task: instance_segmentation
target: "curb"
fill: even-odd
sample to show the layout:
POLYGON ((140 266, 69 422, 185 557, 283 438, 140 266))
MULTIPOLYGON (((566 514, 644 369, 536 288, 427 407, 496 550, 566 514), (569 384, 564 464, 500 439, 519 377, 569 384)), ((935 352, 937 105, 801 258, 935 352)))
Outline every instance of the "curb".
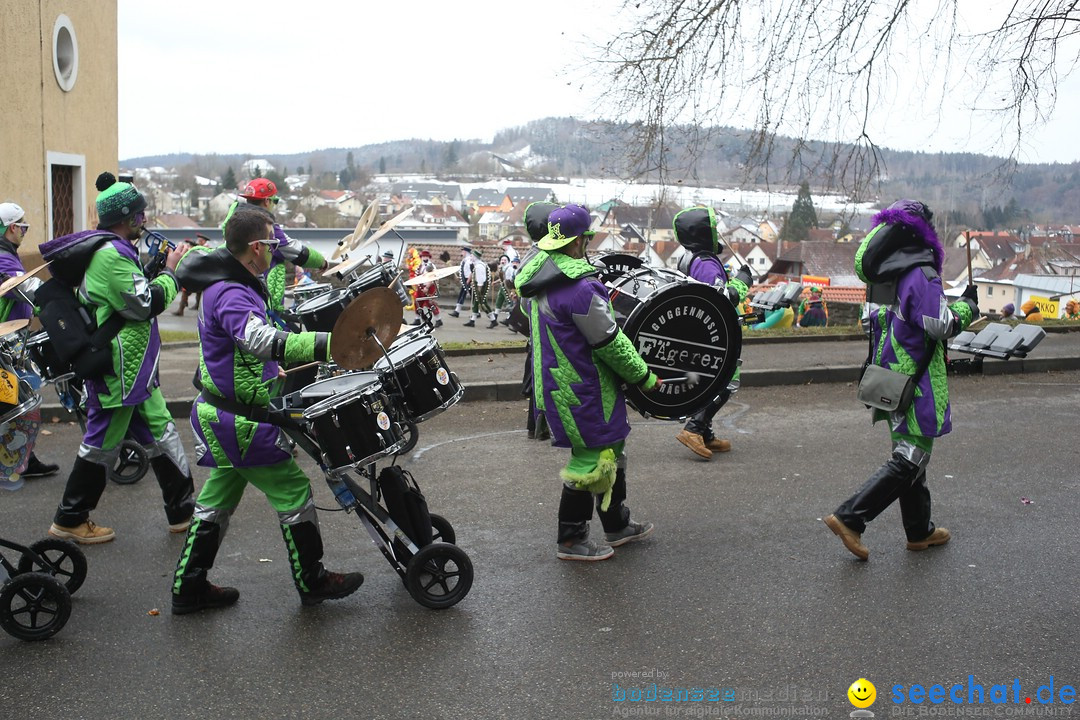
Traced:
MULTIPOLYGON (((806 368, 795 370, 776 369, 744 370, 741 374, 741 385, 745 387, 760 387, 802 385, 832 383, 857 383, 862 369, 860 365, 826 368, 806 368)), ((1080 371, 1080 357, 1056 357, 983 362, 981 375, 996 376, 1001 375, 1080 371)), ((461 402, 499 401, 510 402, 523 400, 520 381, 500 381, 466 384, 461 402)), ((41 404, 40 409, 43 423, 75 421, 75 416, 59 404, 41 404)), ((183 400, 167 400, 167 408, 173 418, 185 418, 189 416, 194 398, 183 400)), ((966 371, 962 375, 980 374, 966 371)))

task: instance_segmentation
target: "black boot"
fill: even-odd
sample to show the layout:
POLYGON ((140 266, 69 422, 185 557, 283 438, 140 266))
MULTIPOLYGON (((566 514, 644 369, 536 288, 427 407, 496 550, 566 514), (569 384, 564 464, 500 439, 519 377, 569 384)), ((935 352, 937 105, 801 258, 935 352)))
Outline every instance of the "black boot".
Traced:
POLYGON ((322 564, 323 546, 319 526, 315 522, 306 521, 281 526, 283 536, 289 553, 294 581, 304 606, 316 605, 326 600, 343 598, 355 592, 363 583, 363 575, 357 572, 344 574, 326 571, 322 564))
POLYGON ((842 504, 834 513, 837 518, 852 531, 860 534, 865 531, 866 523, 874 519, 902 494, 909 490, 919 473, 919 466, 899 455, 894 455, 871 476, 857 493, 842 504))
POLYGON ((925 470, 920 470, 915 480, 909 488, 899 496, 901 515, 906 535, 908 541, 913 542, 921 541, 930 536, 935 530, 935 526, 931 519, 931 496, 927 485, 925 470))
POLYGON ((25 479, 39 478, 51 476, 57 473, 60 469, 58 464, 50 463, 45 463, 38 459, 35 454, 31 453, 25 470, 21 476, 25 479))
POLYGON ((562 543, 580 540, 588 537, 589 523, 592 516, 592 492, 573 489, 563 484, 558 515, 558 533, 557 542, 562 543))
POLYGON ((161 489, 165 512, 170 525, 182 524, 192 517, 195 506, 193 480, 190 474, 185 475, 177 466, 169 456, 160 455, 151 459, 151 464, 161 489))
POLYGON ((178 615, 191 613, 211 608, 223 607, 233 604, 238 600, 239 592, 234 588, 214 586, 207 579, 207 574, 213 566, 223 533, 221 524, 196 518, 190 529, 175 572, 172 593, 172 613, 178 615))
POLYGON ((617 468, 616 479, 612 489, 611 500, 607 511, 600 510, 604 495, 599 493, 595 497, 597 513, 603 526, 605 533, 615 533, 625 529, 630 520, 630 510, 624 504, 626 497, 626 472, 624 468, 617 468))
POLYGON ((87 521, 90 513, 95 509, 107 483, 107 470, 104 466, 77 456, 70 474, 60 503, 54 516, 53 524, 65 528, 76 527, 87 521))

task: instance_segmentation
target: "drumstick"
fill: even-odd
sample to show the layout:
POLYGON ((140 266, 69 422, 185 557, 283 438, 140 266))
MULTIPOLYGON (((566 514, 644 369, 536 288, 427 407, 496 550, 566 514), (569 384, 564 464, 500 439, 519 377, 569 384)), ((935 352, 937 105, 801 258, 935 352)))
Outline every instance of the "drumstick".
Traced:
POLYGON ((318 365, 320 364, 320 361, 311 362, 285 370, 286 375, 318 365))

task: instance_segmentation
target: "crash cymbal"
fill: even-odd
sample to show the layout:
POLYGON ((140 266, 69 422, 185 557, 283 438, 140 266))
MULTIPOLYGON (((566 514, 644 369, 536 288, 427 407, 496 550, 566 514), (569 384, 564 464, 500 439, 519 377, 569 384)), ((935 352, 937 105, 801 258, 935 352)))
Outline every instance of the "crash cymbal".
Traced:
POLYGON ((355 230, 348 245, 350 251, 358 247, 373 224, 377 216, 378 206, 377 201, 372 201, 370 205, 362 213, 355 230))
POLYGON ((351 370, 365 369, 382 357, 382 351, 371 336, 377 337, 384 347, 388 348, 397 335, 403 319, 403 308, 397 293, 388 288, 375 288, 366 291, 350 303, 335 322, 331 344, 331 356, 340 368, 351 370))
POLYGON ((458 267, 444 267, 416 276, 403 282, 404 285, 411 286, 431 283, 443 278, 456 274, 458 271, 458 267))
POLYGON ((0 296, 5 295, 23 282, 31 277, 36 275, 42 270, 50 264, 48 262, 43 264, 19 276, 12 277, 0 284, 0 296))
POLYGON ((30 324, 30 319, 24 318, 25 319, 11 320, 0 323, 0 337, 19 331, 26 327, 30 324))
POLYGON ((411 205, 382 224, 379 228, 363 245, 368 245, 375 242, 405 219, 412 214, 415 207, 411 205))

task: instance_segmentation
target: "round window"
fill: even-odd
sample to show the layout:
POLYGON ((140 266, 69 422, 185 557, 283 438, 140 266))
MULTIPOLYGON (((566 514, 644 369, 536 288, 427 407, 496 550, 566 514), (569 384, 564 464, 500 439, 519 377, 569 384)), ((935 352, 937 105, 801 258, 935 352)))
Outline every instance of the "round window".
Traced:
POLYGON ((54 24, 53 37, 53 63, 55 76, 60 88, 66 92, 71 90, 76 82, 78 71, 78 46, 75 31, 69 18, 61 13, 54 24))

